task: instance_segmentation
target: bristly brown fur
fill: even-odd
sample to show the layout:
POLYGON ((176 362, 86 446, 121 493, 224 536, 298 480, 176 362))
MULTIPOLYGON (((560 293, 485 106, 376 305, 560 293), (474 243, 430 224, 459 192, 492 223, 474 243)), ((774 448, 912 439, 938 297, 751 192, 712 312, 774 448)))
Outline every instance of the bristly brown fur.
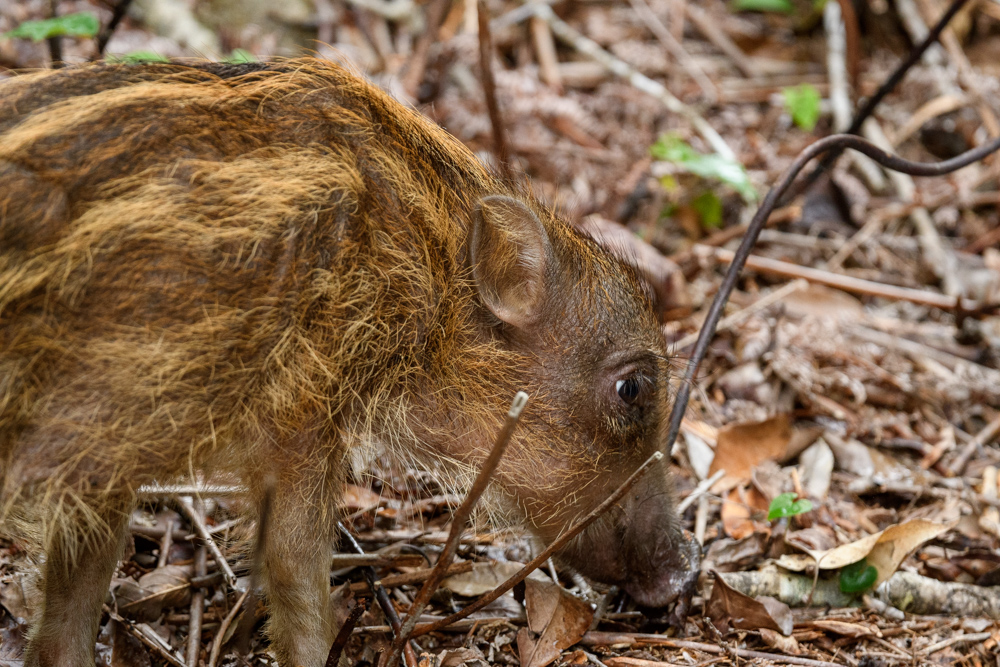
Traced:
MULTIPOLYGON (((290 517, 268 560, 273 621, 279 659, 307 663, 332 631, 327 620, 307 617, 320 604, 307 587, 278 583, 313 577, 320 589, 326 576, 320 565, 305 574, 294 570, 295 553, 333 545, 332 521, 348 460, 369 444, 447 467, 459 483, 487 451, 511 396, 524 387, 533 400, 498 478, 516 510, 544 535, 595 504, 655 447, 662 409, 653 406, 642 420, 603 415, 588 386, 608 351, 625 347, 665 358, 653 310, 632 270, 548 213, 515 185, 496 178, 450 135, 342 68, 310 58, 264 66, 100 65, 21 76, 3 84, 0 106, 0 512, 4 529, 50 552, 47 580, 56 566, 71 570, 80 552, 105 554, 139 485, 223 473, 239 475, 255 494, 266 471, 278 477, 277 515, 290 517), (529 340, 497 320, 481 301, 468 264, 467 235, 478 204, 488 194, 515 198, 540 218, 556 259, 549 281, 558 286, 546 302, 546 328, 529 340), (288 639, 297 626, 306 639, 288 639)), ((54 664, 62 655, 86 663, 83 652, 47 654, 37 647, 28 664, 54 664)), ((665 397, 665 364, 652 361, 650 373, 660 372, 665 397)))

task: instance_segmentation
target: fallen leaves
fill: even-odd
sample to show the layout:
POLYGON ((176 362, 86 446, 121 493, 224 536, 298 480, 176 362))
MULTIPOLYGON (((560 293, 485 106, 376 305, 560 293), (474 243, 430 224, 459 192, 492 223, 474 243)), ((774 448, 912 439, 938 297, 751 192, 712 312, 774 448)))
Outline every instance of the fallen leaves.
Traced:
POLYGON ((516 636, 521 667, 544 667, 559 657, 561 651, 578 642, 589 628, 593 618, 593 612, 586 603, 572 595, 556 584, 530 579, 525 580, 525 604, 527 615, 528 627, 520 630, 516 636))
POLYGON ((737 591, 726 584, 722 577, 716 574, 711 596, 706 606, 706 613, 721 631, 727 631, 730 627, 738 629, 751 630, 765 629, 781 633, 786 636, 792 634, 793 622, 790 608, 785 604, 769 596, 751 597, 737 591))
POLYGON ((868 564, 876 569, 878 573, 873 585, 876 586, 889 578, 898 568, 907 555, 919 546, 945 532, 948 526, 917 519, 890 527, 883 531, 828 550, 811 550, 806 554, 785 554, 778 561, 778 565, 792 571, 801 572, 813 566, 823 570, 839 569, 863 559, 867 560, 868 564))
MULTIPOLYGON (((728 493, 721 509, 721 515, 725 534, 734 539, 742 539, 756 532, 767 532, 771 529, 764 519, 774 495, 781 492, 758 478, 757 474, 763 463, 786 461, 796 456, 816 440, 820 432, 817 428, 794 428, 789 414, 780 414, 762 421, 732 424, 718 430, 715 454, 708 470, 709 476, 720 470, 726 471, 724 475, 711 489, 716 493, 728 493)), ((816 487, 821 484, 821 480, 813 483, 816 487)))

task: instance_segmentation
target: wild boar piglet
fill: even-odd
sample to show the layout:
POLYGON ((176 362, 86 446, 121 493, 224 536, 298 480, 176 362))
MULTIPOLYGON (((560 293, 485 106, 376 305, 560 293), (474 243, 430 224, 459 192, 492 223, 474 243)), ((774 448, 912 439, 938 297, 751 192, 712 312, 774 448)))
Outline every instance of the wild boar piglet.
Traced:
MULTIPOLYGON (((3 531, 44 554, 44 607, 33 623, 26 666, 92 667, 102 603, 124 543, 140 484, 239 477, 259 511, 266 475, 276 479, 261 565, 271 647, 283 666, 319 667, 326 659, 334 631, 328 602, 338 503, 350 463, 375 448, 436 467, 461 490, 488 453, 513 394, 523 389, 532 396, 494 480, 497 502, 546 543, 599 503, 661 445, 669 402, 668 359, 653 304, 632 267, 553 215, 522 188, 495 175, 448 133, 343 68, 312 58, 265 65, 102 64, 18 76, 0 85, 0 504, 3 531)), ((664 606, 692 582, 699 554, 680 529, 665 464, 657 464, 621 503, 562 551, 563 561, 587 576, 621 586, 643 605, 664 606)))

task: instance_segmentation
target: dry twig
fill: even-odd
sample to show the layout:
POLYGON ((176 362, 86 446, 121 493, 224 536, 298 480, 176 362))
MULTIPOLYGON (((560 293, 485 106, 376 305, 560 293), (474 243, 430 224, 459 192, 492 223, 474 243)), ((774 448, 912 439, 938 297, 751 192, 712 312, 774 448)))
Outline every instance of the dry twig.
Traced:
POLYGON ((514 575, 495 589, 458 612, 436 622, 415 627, 412 636, 418 636, 439 630, 478 611, 501 596, 526 578, 529 574, 542 565, 621 498, 649 468, 654 463, 662 459, 662 452, 655 452, 613 493, 603 502, 588 514, 579 519, 545 549, 514 575))
POLYGON ((217 663, 226 634, 230 626, 235 618, 239 613, 250 592, 250 587, 241 594, 229 612, 222 621, 213 641, 210 651, 207 667, 214 667, 217 663))
MULTIPOLYGON (((197 588, 192 591, 189 612, 189 630, 186 656, 188 667, 198 667, 201 642, 202 619, 204 608, 204 600, 205 594, 203 588, 197 588)), ((194 561, 194 577, 204 577, 206 573, 207 550, 205 544, 199 544, 195 550, 194 561)), ((199 499, 194 502, 192 510, 200 519, 204 512, 203 502, 199 499)))
MULTIPOLYGON (((514 397, 494 446, 482 466, 464 501, 453 514, 449 537, 430 576, 425 582, 409 609, 406 620, 393 642, 386 665, 394 665, 404 644, 409 638, 422 611, 444 578, 458 547, 459 541, 477 503, 489 484, 496 469, 506 449, 528 399, 528 394, 519 391, 514 397)), ((481 17, 485 8, 480 5, 481 17)))
POLYGON ((205 543, 223 574, 225 581, 230 588, 235 588, 237 578, 212 536, 203 519, 193 507, 191 497, 180 497, 179 507, 190 519, 198 534, 205 543))
POLYGON ((477 13, 479 25, 480 64, 484 94, 493 134, 494 150, 501 172, 507 178, 511 178, 510 151, 497 100, 495 83, 492 66, 492 58, 493 52, 488 9, 484 0, 479 0, 477 13))
MULTIPOLYGON (((813 283, 822 284, 849 292, 906 301, 938 308, 949 311, 959 308, 963 310, 976 310, 981 304, 967 299, 959 299, 926 290, 920 290, 875 282, 773 259, 750 255, 745 262, 746 268, 762 272, 794 278, 801 278, 813 283)), ((722 262, 729 263, 734 260, 735 252, 720 248, 705 248, 705 252, 722 262)))
POLYGON ((586 646, 610 646, 623 647, 657 646, 700 651, 715 655, 723 655, 731 653, 740 658, 755 660, 779 661, 789 664, 805 667, 842 667, 836 663, 806 658, 731 647, 722 647, 712 644, 682 640, 672 639, 662 635, 635 633, 621 633, 588 631, 579 643, 586 646))
POLYGON ((97 39, 97 52, 94 59, 97 60, 103 57, 107 44, 121 21, 125 16, 132 0, 118 0, 115 5, 112 11, 112 16, 108 23, 101 29, 97 39))
POLYGON ((960 476, 971 458, 979 448, 993 440, 1000 432, 1000 415, 999 415, 978 433, 963 448, 948 467, 948 472, 952 476, 960 476))
POLYGON ((699 86, 704 93, 707 101, 714 104, 718 99, 718 90, 703 70, 685 49, 681 43, 660 20, 650 8, 645 0, 629 0, 632 7, 650 30, 699 86))

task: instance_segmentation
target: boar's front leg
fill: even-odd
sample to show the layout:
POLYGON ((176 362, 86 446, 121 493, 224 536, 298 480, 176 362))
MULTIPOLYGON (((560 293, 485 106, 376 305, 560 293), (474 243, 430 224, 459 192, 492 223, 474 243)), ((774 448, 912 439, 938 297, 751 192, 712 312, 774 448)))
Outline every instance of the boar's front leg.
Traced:
POLYGON ((46 561, 42 569, 41 586, 44 596, 40 618, 32 629, 25 657, 25 667, 92 667, 95 663, 95 647, 102 609, 119 558, 124 548, 132 502, 131 498, 103 501, 92 509, 100 521, 88 512, 88 525, 80 525, 66 514, 50 518, 54 525, 46 546, 46 561))
POLYGON ((280 468, 251 487, 257 497, 259 510, 268 514, 263 519, 265 527, 258 565, 269 614, 267 633, 279 664, 283 667, 323 667, 336 632, 330 605, 330 570, 336 542, 337 507, 341 490, 341 477, 328 452, 305 451, 292 453, 285 449, 280 452, 280 468))

